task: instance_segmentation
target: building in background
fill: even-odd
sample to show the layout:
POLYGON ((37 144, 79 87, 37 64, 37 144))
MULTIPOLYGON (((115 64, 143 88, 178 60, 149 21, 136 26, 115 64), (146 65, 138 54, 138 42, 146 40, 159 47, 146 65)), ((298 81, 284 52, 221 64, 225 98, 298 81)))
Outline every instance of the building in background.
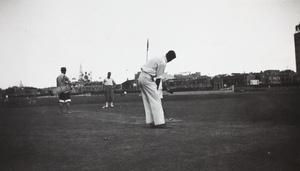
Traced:
POLYGON ((266 70, 264 71, 265 79, 265 84, 281 84, 280 73, 280 71, 278 70, 266 70))
POLYGON ((165 83, 163 84, 168 86, 172 89, 184 90, 211 90, 212 88, 211 81, 211 77, 206 76, 202 76, 200 72, 191 73, 190 71, 186 72, 183 72, 179 74, 175 74, 174 77, 175 78, 169 77, 170 78, 164 80, 165 83))
POLYGON ((221 79, 223 80, 224 88, 225 88, 229 87, 233 85, 234 86, 243 86, 247 85, 247 78, 248 74, 244 73, 233 73, 230 75, 220 75, 221 79))
POLYGON ((284 71, 280 71, 279 75, 281 80, 281 83, 284 84, 290 84, 294 83, 296 79, 295 80, 296 74, 294 71, 290 70, 282 70, 284 71))

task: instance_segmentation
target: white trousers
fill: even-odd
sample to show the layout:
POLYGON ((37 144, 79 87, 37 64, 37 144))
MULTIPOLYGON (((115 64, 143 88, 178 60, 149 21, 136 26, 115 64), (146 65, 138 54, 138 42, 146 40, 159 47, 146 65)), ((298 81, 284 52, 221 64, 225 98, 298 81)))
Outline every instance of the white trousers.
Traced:
POLYGON ((163 110, 162 106, 161 99, 158 92, 156 83, 153 81, 150 75, 143 72, 141 72, 141 73, 138 80, 141 91, 145 111, 146 119, 146 124, 154 123, 156 125, 164 124, 165 123, 163 110))

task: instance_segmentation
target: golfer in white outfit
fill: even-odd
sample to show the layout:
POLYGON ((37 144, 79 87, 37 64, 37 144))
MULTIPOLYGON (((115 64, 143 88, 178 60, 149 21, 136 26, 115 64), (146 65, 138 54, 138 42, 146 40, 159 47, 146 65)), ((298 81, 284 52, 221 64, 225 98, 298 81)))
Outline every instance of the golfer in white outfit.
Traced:
POLYGON ((161 101, 161 97, 159 95, 158 88, 161 82, 161 79, 163 74, 166 67, 166 64, 176 58, 176 56, 175 52, 171 50, 164 56, 159 58, 155 58, 151 59, 145 64, 141 67, 141 71, 142 71, 139 77, 138 81, 141 91, 146 117, 146 124, 150 124, 150 127, 155 128, 164 128, 166 127, 164 118, 164 114, 161 101), (156 78, 155 82, 154 78, 156 78))

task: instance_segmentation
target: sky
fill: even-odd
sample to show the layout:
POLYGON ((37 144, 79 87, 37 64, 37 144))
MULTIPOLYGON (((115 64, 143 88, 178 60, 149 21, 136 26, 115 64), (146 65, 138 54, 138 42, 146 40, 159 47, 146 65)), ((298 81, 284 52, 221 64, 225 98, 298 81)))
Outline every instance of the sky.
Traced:
POLYGON ((0 0, 0 88, 5 89, 9 87, 22 85, 28 87, 46 88, 56 86, 56 78, 60 73, 60 67, 66 67, 68 78, 78 78, 81 65, 83 72, 92 72, 92 81, 102 81, 106 76, 108 72, 112 72, 112 78, 119 84, 129 79, 134 79, 134 74, 140 71, 141 66, 145 63, 147 54, 148 58, 164 56, 169 50, 175 50, 177 58, 168 64, 165 71, 169 74, 177 74, 187 72, 197 72, 211 77, 222 74, 258 72, 271 69, 282 70, 290 69, 296 72, 294 38, 295 28, 300 22, 300 0, 125 0, 0 0), (149 49, 147 52, 147 39, 149 39, 149 49))

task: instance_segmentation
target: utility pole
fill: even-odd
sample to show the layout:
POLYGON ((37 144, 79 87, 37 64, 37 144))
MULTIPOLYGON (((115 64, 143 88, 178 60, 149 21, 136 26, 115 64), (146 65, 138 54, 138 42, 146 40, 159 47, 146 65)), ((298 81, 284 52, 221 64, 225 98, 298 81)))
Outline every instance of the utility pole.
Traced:
POLYGON ((146 63, 148 61, 148 57, 149 43, 149 39, 147 39, 147 44, 146 57, 146 63))

